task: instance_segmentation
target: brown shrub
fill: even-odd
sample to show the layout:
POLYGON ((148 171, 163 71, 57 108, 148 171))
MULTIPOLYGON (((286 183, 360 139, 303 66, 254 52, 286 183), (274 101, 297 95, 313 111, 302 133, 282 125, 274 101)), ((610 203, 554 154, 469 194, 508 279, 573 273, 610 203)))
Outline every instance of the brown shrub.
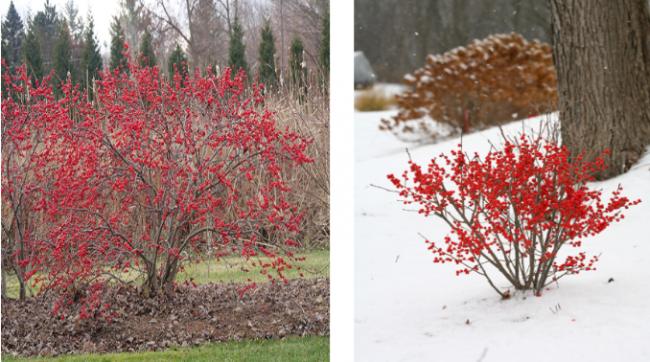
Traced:
POLYGON ((459 47, 441 55, 428 55, 425 66, 405 76, 405 83, 411 89, 396 98, 400 112, 392 118, 382 120, 381 129, 392 131, 397 135, 420 132, 426 138, 436 138, 437 134, 432 134, 429 118, 441 123, 450 125, 457 131, 466 131, 552 111, 557 110, 557 96, 556 77, 550 45, 536 41, 529 42, 517 33, 492 35, 482 40, 476 40, 464 47, 459 47))

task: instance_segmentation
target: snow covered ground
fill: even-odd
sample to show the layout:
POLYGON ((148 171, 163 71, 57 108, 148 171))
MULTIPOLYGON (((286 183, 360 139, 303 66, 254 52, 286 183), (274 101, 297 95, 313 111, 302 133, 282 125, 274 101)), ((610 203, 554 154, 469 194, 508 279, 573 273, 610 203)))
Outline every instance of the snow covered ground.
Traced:
MULTIPOLYGON (((356 113, 355 122, 355 351, 356 361, 526 361, 650 361, 650 151, 627 173, 614 179, 591 185, 609 192, 621 183, 628 198, 642 198, 642 203, 628 210, 625 219, 584 244, 587 251, 602 255, 595 271, 567 277, 541 297, 519 294, 508 300, 502 300, 479 275, 455 277, 453 265, 432 264, 432 258, 418 232, 436 241, 448 232, 442 221, 405 211, 394 195, 369 185, 390 186, 385 176, 389 173, 401 173, 407 166, 406 146, 391 134, 378 130, 379 119, 392 115, 397 111, 356 113)), ((498 144, 501 136, 496 128, 463 137, 464 151, 486 153, 489 139, 498 144)), ((410 148, 413 159, 423 163, 442 152, 447 152, 460 142, 457 138, 437 144, 410 148)), ((514 134, 526 126, 536 127, 541 118, 511 123, 503 128, 508 133, 514 134)))
POLYGON ((355 96, 363 93, 369 91, 376 91, 383 92, 387 96, 394 96, 401 93, 405 91, 408 87, 402 84, 398 83, 389 83, 377 82, 372 87, 365 89, 355 90, 355 96))

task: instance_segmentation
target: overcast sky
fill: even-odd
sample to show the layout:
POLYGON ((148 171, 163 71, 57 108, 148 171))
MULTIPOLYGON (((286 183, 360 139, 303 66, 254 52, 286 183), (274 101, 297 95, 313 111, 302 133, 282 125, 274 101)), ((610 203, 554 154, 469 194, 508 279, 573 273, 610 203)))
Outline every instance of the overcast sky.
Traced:
MULTIPOLYGON (((79 10, 79 14, 85 22, 89 7, 94 19, 95 27, 95 32, 102 49, 102 53, 107 52, 110 44, 110 23, 113 15, 117 14, 119 10, 119 0, 74 0, 75 5, 79 10)), ((19 14, 25 23, 28 15, 34 16, 38 11, 43 9, 45 0, 14 0, 14 4, 19 14)), ((56 6, 57 12, 62 13, 64 9, 67 0, 50 0, 50 3, 56 6)), ((0 10, 3 20, 6 16, 10 1, 8 0, 0 0, 0 10)))

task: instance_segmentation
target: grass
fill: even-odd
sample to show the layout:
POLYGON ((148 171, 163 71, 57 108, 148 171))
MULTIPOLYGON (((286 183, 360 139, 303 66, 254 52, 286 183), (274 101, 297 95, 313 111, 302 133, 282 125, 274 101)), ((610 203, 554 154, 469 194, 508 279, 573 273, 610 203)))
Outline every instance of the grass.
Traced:
MULTIPOLYGON (((255 282, 264 282, 268 280, 266 276, 259 273, 260 267, 251 268, 249 263, 242 258, 233 256, 222 258, 218 261, 213 259, 197 263, 193 263, 186 265, 185 270, 181 272, 177 275, 177 281, 181 282, 192 279, 197 284, 204 284, 212 282, 217 283, 226 283, 231 282, 238 283, 242 283, 246 282, 250 279, 255 282), (243 267, 249 268, 249 272, 243 271, 243 267)), ((329 250, 311 250, 299 255, 306 257, 303 262, 295 263, 300 266, 305 278, 329 277, 329 250)), ((19 293, 19 284, 14 274, 7 275, 7 295, 11 298, 17 298, 19 293)), ((285 272, 285 276, 290 279, 298 278, 300 271, 293 269, 285 272)), ((31 293, 35 294, 36 290, 31 289, 31 293)))
POLYGON ((101 362, 116 361, 120 362, 133 361, 252 361, 329 361, 329 337, 291 337, 280 340, 273 340, 245 341, 214 343, 191 348, 178 348, 155 352, 114 353, 101 355, 93 354, 47 358, 17 358, 6 355, 1 359, 8 362, 17 361, 82 362, 101 362))
MULTIPOLYGON (((242 270, 242 267, 250 268, 250 264, 245 262, 242 258, 236 257, 227 257, 218 261, 214 260, 207 262, 203 262, 190 264, 185 267, 185 271, 180 273, 177 277, 178 281, 188 280, 192 278, 195 283, 200 284, 212 282, 246 282, 250 279, 256 282, 262 282, 267 281, 267 277, 259 273, 260 267, 253 268, 248 272, 242 270)), ((312 250, 300 256, 306 257, 305 261, 298 263, 302 269, 300 272, 295 269, 288 270, 284 273, 287 278, 291 279, 298 278, 301 271, 303 272, 305 278, 310 278, 325 277, 329 276, 329 250, 312 250)))
POLYGON ((394 96, 389 96, 383 91, 375 89, 371 89, 367 90, 361 91, 355 97, 355 110, 363 112, 388 110, 396 105, 396 100, 394 96))

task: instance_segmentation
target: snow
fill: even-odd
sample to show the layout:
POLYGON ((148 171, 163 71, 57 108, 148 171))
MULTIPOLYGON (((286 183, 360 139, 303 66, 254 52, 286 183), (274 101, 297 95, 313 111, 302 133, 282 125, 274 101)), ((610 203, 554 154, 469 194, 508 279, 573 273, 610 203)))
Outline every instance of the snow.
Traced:
MULTIPOLYGON (((446 234, 447 229, 440 221, 403 210, 404 206, 396 201, 396 195, 370 185, 391 188, 385 176, 389 173, 399 174, 408 166, 405 145, 389 133, 378 130, 379 119, 393 115, 395 111, 359 113, 355 115, 355 356, 357 361, 526 361, 650 361, 650 240, 647 224, 650 219, 650 151, 629 172, 614 179, 591 185, 605 190, 605 196, 621 182, 626 196, 643 200, 641 204, 627 210, 626 218, 584 244, 586 251, 601 255, 596 271, 568 277, 539 297, 518 293, 508 300, 502 300, 479 275, 455 277, 453 265, 434 265, 419 232, 434 240, 446 234)), ((499 145, 501 137, 497 128, 464 136, 464 151, 486 153, 489 147, 489 140, 499 145)), ((408 147, 413 159, 423 163, 442 152, 448 152, 460 142, 455 138, 433 145, 408 147)), ((554 121, 556 114, 512 123, 503 127, 506 133, 515 134, 523 129, 535 128, 542 121, 554 121)))
POLYGON ((408 87, 404 85, 395 83, 383 83, 379 82, 370 87, 365 89, 355 90, 355 97, 363 94, 369 92, 378 92, 383 94, 387 97, 393 97, 406 91, 408 87))

